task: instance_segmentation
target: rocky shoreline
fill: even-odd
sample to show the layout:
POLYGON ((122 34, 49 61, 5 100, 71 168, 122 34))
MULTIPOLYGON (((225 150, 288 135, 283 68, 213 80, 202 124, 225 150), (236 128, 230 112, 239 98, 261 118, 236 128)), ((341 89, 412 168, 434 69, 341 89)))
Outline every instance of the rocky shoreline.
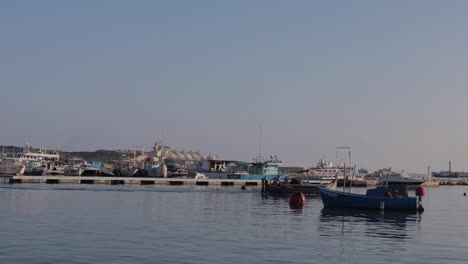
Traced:
POLYGON ((468 185, 468 178, 463 178, 465 179, 450 179, 436 180, 438 181, 440 186, 455 185, 468 185))

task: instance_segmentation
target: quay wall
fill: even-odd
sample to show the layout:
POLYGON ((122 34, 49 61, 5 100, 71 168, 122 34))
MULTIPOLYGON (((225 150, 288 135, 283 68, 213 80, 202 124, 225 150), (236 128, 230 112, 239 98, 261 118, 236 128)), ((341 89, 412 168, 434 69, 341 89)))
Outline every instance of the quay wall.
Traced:
POLYGON ((9 183, 16 184, 22 183, 37 184, 96 184, 119 185, 200 185, 223 186, 261 186, 261 180, 215 179, 192 179, 170 178, 133 177, 110 177, 88 176, 9 176, 8 179, 9 183))
MULTIPOLYGON (((119 185, 187 185, 232 186, 256 186, 261 187, 261 180, 241 179, 204 179, 182 178, 164 178, 142 177, 111 177, 89 176, 64 176, 60 175, 50 176, 28 176, 22 175, 18 176, 8 175, 0 175, 0 184, 10 183, 13 184, 17 183, 40 184, 96 184, 119 185)), ((422 186, 429 187, 435 187, 441 185, 468 185, 468 179, 464 179, 462 180, 435 180, 423 183, 422 186)), ((370 187, 375 186, 376 181, 366 181, 360 180, 358 184, 353 184, 353 187, 370 187)), ((340 186, 342 186, 342 181, 340 186)))

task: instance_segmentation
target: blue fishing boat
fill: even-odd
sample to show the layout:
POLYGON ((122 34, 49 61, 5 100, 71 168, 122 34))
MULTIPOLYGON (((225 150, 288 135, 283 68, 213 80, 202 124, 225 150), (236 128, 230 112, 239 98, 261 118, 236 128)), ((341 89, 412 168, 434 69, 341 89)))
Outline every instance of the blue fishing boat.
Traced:
POLYGON ((323 187, 319 188, 320 192, 320 196, 325 208, 344 208, 365 209, 388 210, 400 210, 421 211, 425 210, 422 206, 420 197, 409 197, 407 192, 406 185, 388 185, 386 186, 379 186, 376 188, 367 190, 367 194, 359 194, 349 193, 342 191, 338 191, 323 187))

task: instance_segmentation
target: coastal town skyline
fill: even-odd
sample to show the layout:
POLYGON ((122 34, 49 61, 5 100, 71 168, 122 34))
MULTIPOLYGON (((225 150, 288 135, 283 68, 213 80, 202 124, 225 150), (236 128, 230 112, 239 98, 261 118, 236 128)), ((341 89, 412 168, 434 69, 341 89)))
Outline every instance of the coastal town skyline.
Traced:
POLYGON ((262 126, 262 152, 264 156, 277 155, 287 166, 312 166, 324 156, 334 161, 336 146, 352 146, 354 163, 361 167, 376 169, 386 167, 424 173, 429 165, 433 171, 447 169, 450 159, 455 170, 468 170, 467 139, 468 125, 465 121, 468 76, 463 72, 468 66, 466 23, 468 19, 464 13, 468 3, 431 1, 419 2, 394 1, 385 4, 368 1, 349 2, 307 1, 242 1, 219 3, 214 1, 148 2, 141 4, 122 1, 78 2, 44 1, 23 3, 8 1, 0 3, 0 56, 1 117, 0 144, 22 146, 28 142, 34 146, 78 151, 104 149, 126 149, 140 146, 149 147, 163 137, 168 146, 217 154, 226 159, 250 160, 258 154, 258 127, 262 126))

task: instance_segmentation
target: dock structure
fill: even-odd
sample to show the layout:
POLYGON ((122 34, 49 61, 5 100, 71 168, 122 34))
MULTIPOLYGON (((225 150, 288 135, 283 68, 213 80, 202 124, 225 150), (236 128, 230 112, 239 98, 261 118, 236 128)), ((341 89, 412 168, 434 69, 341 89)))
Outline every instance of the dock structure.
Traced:
MULTIPOLYGON (((240 179, 205 179, 183 178, 167 178, 145 177, 117 177, 85 176, 65 176, 61 175, 47 176, 28 176, 22 175, 18 176, 10 175, 0 175, 0 184, 22 184, 20 183, 29 184, 93 184, 116 185, 171 185, 175 186, 179 185, 196 186, 256 186, 261 187, 262 180, 240 179)), ((441 182, 437 181, 425 182, 422 186, 431 187, 442 185, 468 185, 468 180, 463 180, 459 181, 441 182)), ((365 181, 360 181, 359 184, 353 184, 353 187, 367 187, 376 185, 376 181, 369 180, 365 181)))
POLYGON ((26 184, 95 184, 118 185, 189 185, 196 186, 194 185, 209 186, 261 186, 261 180, 251 180, 229 179, 204 179, 182 178, 164 178, 142 177, 110 177, 88 176, 1 176, 6 179, 4 183, 17 184, 25 183, 26 184))
POLYGON ((12 176, 6 176, 0 175, 0 183, 10 183, 11 181, 12 176))

